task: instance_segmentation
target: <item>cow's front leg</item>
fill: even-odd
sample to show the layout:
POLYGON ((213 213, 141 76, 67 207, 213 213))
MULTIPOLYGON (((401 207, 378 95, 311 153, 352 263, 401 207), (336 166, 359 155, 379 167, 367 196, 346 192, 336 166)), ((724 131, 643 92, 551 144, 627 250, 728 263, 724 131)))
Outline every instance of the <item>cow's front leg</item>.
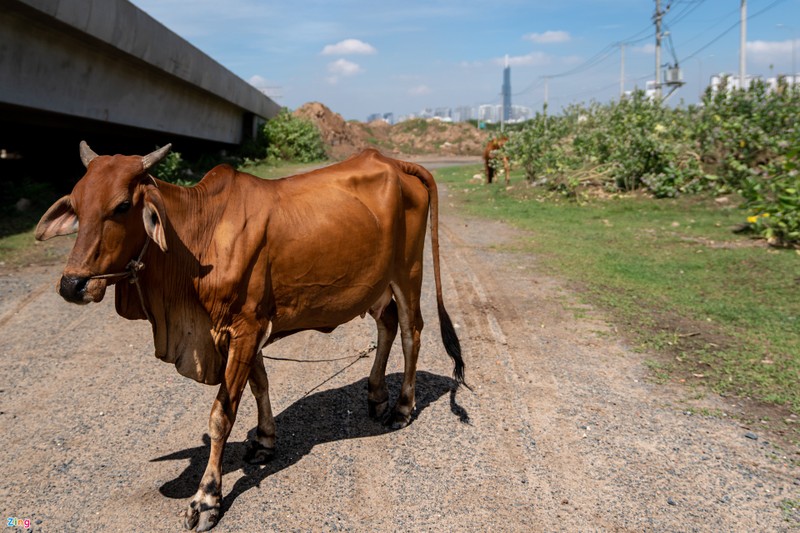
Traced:
POLYGON ((251 371, 251 366, 255 352, 255 343, 248 347, 240 346, 235 347, 232 340, 224 378, 212 408, 209 420, 209 431, 211 442, 211 448, 208 463, 197 492, 186 510, 184 524, 188 530, 196 527, 198 532, 210 530, 218 521, 221 513, 222 479, 222 463, 225 444, 232 428, 243 390, 251 371))

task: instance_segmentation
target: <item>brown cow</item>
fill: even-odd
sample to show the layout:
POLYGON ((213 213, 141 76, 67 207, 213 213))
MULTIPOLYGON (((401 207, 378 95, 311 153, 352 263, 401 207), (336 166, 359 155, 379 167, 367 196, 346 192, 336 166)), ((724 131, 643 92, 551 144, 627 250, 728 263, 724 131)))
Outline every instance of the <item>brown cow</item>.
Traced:
POLYGON ((487 180, 488 185, 492 183, 495 173, 496 159, 501 158, 504 166, 505 174, 505 181, 507 186, 509 183, 509 161, 507 156, 504 152, 500 151, 508 140, 508 136, 501 136, 489 140, 485 148, 483 155, 487 180))
POLYGON ((369 414, 398 429, 409 424, 415 404, 415 372, 423 322, 420 310, 423 251, 429 209, 435 286, 443 343, 453 360, 456 383, 463 383, 464 367, 458 340, 443 304, 438 250, 438 196, 433 176, 421 166, 384 157, 376 150, 367 150, 342 163, 286 179, 267 182, 224 165, 215 167, 193 188, 183 188, 154 179, 146 172, 169 151, 169 145, 147 156, 99 156, 81 142, 81 157, 88 170, 69 195, 56 202, 43 216, 35 232, 39 241, 77 231, 78 235, 57 290, 68 301, 82 304, 102 301, 108 285, 115 285, 116 311, 125 318, 151 321, 157 358, 174 364, 180 374, 207 384, 221 384, 208 421, 212 451, 198 490, 185 512, 186 528, 207 531, 220 519, 222 450, 231 430, 244 387, 249 382, 258 406, 257 436, 248 449, 246 460, 262 463, 273 454, 276 436, 261 348, 275 340, 303 330, 330 331, 357 316, 371 313, 378 325, 378 348, 368 382, 369 414), (405 363, 403 383, 396 405, 389 411, 385 368, 399 322, 405 363))

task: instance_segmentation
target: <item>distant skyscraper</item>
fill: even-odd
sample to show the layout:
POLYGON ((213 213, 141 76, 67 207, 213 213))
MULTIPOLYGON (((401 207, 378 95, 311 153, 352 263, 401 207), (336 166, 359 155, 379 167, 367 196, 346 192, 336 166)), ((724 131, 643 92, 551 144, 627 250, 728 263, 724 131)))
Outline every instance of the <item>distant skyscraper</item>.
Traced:
POLYGON ((505 65, 503 73, 502 98, 502 113, 503 121, 506 122, 511 118, 511 110, 512 106, 511 99, 511 92, 510 69, 508 55, 506 55, 505 61, 505 65))

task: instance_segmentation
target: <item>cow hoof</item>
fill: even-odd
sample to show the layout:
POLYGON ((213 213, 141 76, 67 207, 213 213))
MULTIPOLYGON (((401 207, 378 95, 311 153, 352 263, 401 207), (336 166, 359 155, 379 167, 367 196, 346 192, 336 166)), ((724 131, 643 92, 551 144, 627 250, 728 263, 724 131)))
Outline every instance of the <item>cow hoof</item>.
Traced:
POLYGON ((388 404, 388 400, 381 402, 375 402, 371 400, 368 400, 368 411, 369 417, 373 419, 378 421, 382 421, 386 418, 387 414, 388 404))
POLYGON ((216 525, 219 520, 219 508, 216 507, 208 509, 199 510, 194 507, 194 502, 186 511, 184 519, 184 525, 186 529, 191 530, 195 528, 197 532, 203 532, 211 529, 216 525))
POLYGON ((254 440, 249 441, 247 449, 244 456, 244 461, 249 464, 264 464, 271 460, 275 455, 275 448, 269 448, 254 440))
POLYGON ((197 524, 199 520, 199 512, 195 509, 190 506, 184 514, 184 527, 189 530, 193 530, 197 524))
POLYGON ((219 509, 211 509, 200 513, 200 519, 196 529, 197 532, 201 532, 208 531, 214 527, 217 523, 219 519, 219 509))
POLYGON ((394 411, 385 421, 384 423, 393 430, 401 429, 409 425, 411 421, 411 414, 404 414, 399 411, 394 411))
POLYGON ((199 491, 189 505, 184 514, 184 524, 185 528, 191 530, 196 528, 196 532, 208 531, 216 525, 220 517, 220 497, 202 493, 199 491))

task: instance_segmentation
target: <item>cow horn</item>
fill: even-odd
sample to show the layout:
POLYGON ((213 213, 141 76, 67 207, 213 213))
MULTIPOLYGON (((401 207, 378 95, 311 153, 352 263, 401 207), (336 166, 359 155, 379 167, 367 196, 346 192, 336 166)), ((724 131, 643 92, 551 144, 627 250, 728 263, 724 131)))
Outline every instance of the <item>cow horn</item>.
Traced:
POLYGON ((88 168, 90 162, 98 156, 88 145, 85 141, 80 141, 80 156, 84 166, 88 168))
POLYGON ((171 149, 171 144, 167 144, 161 148, 147 155, 142 157, 143 171, 146 171, 152 167, 164 158, 171 149))

